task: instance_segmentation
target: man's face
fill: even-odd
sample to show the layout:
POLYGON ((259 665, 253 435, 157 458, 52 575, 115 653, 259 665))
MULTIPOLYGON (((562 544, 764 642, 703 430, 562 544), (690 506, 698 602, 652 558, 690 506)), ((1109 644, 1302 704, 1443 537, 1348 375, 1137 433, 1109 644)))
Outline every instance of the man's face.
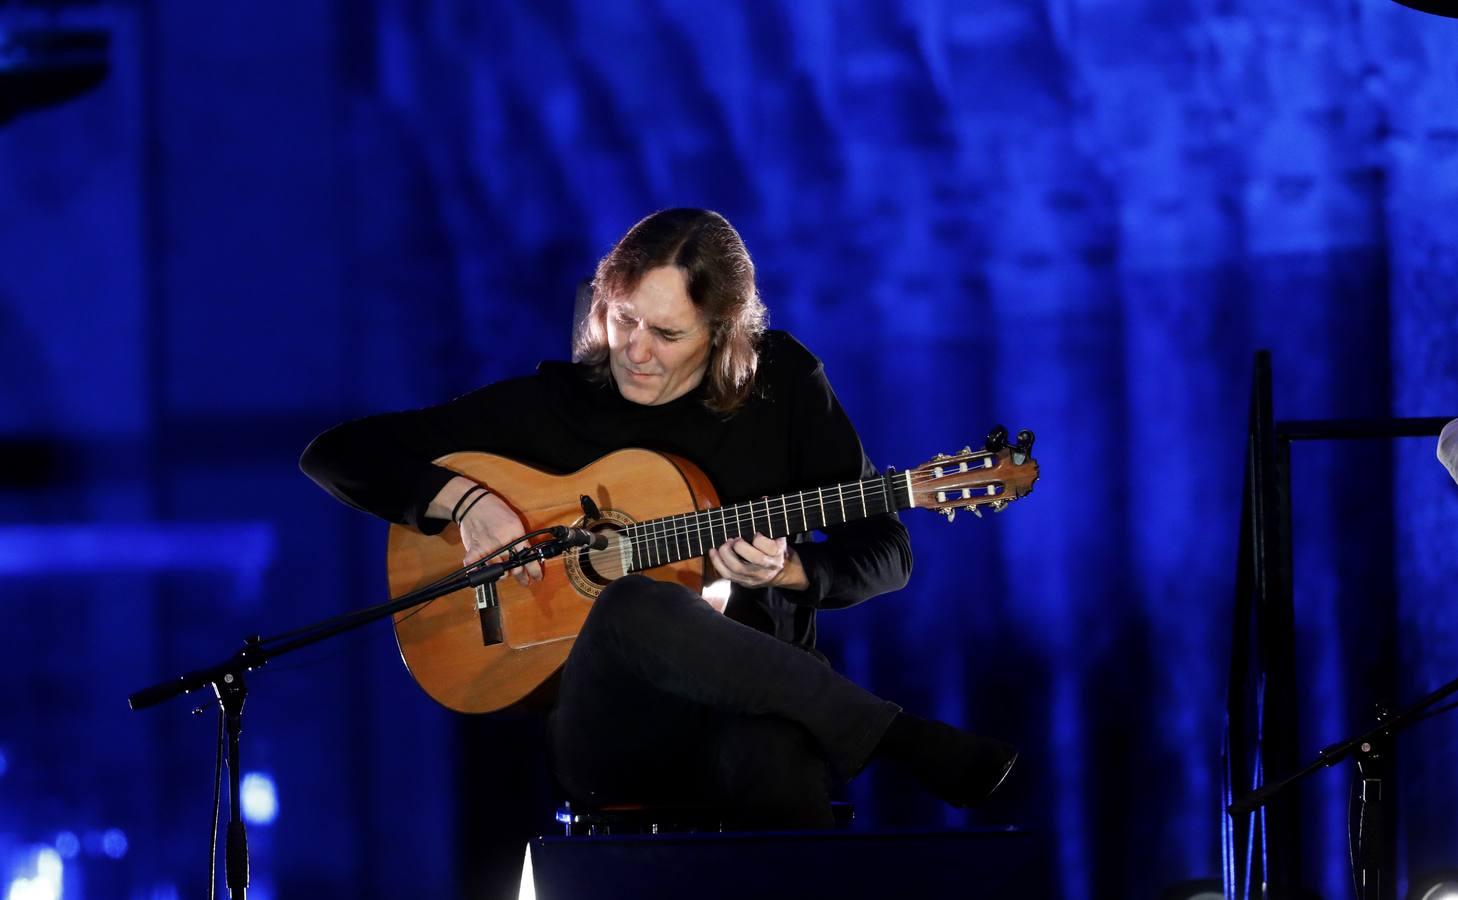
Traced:
POLYGON ((630 401, 645 405, 665 404, 694 389, 702 379, 708 363, 710 346, 709 329, 704 317, 688 296, 683 271, 672 265, 649 270, 631 294, 609 301, 606 312, 610 369, 621 395, 630 401))

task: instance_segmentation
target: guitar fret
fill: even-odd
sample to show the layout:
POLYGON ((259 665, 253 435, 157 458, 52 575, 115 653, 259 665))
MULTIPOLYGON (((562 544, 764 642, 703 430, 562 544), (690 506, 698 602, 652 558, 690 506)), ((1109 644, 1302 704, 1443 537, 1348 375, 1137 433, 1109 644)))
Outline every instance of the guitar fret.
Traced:
POLYGON ((675 518, 675 545, 677 560, 687 559, 695 556, 691 541, 691 533, 687 525, 689 516, 680 516, 675 518))
POLYGON ((844 498, 842 485, 837 484, 836 489, 842 518, 841 520, 841 524, 848 522, 848 517, 845 510, 844 498))
POLYGON ((867 517, 869 514, 866 501, 865 492, 865 482, 863 481, 858 484, 862 508, 862 518, 867 517))
POLYGON ((906 508, 911 509, 914 505, 914 501, 912 487, 912 472, 908 469, 904 474, 905 480, 906 498, 906 508))
POLYGON ((782 508, 782 514, 784 525, 784 536, 788 536, 791 532, 786 499, 785 495, 781 495, 780 501, 782 508))
POLYGON ((823 491, 821 488, 817 488, 817 494, 821 519, 820 526, 817 527, 825 528, 827 522, 824 504, 823 491))

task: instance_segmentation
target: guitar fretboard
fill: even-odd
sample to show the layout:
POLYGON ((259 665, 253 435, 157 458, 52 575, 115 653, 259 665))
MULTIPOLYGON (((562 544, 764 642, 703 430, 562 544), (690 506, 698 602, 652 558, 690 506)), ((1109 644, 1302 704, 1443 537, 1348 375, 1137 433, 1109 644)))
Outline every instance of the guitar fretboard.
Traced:
POLYGON ((749 540, 756 533, 775 539, 858 520, 912 506, 909 473, 889 472, 885 475, 806 491, 636 523, 619 532, 631 542, 632 560, 630 571, 638 571, 701 556, 735 536, 749 540))

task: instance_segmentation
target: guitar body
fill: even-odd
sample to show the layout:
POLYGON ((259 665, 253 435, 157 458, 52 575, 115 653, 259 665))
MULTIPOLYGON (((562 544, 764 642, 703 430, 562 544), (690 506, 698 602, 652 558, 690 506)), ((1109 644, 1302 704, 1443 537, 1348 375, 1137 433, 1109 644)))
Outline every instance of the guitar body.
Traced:
MULTIPOLYGON (((599 565, 585 564, 586 554, 561 558, 543 566, 544 580, 528 588, 505 576, 494 586, 501 615, 502 643, 486 644, 475 590, 465 589, 395 615, 395 630, 403 661, 423 690, 440 704, 460 712, 483 713, 506 709, 540 693, 562 666, 598 592, 623 571, 614 567, 616 551, 590 554, 599 565)), ((628 449, 613 453, 572 474, 554 475, 492 454, 465 452, 446 455, 436 463, 492 488, 519 513, 527 531, 559 525, 614 531, 641 521, 717 506, 717 495, 704 473, 687 460, 646 450, 628 449), (580 496, 593 499, 602 515, 598 522, 585 522, 580 496)), ((459 569, 466 554, 454 524, 432 537, 398 525, 390 529, 387 558, 390 593, 395 598, 459 569)), ((691 558, 654 567, 646 574, 701 592, 708 563, 702 558, 691 558)))

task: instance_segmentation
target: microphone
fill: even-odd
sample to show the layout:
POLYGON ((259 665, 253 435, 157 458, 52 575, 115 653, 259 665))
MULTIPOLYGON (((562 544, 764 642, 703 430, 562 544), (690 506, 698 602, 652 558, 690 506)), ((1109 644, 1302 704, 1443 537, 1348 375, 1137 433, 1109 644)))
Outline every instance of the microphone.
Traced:
POLYGON ((607 536, 584 529, 561 526, 553 526, 552 531, 554 538, 565 548, 586 547, 592 550, 606 550, 609 545, 607 536))

